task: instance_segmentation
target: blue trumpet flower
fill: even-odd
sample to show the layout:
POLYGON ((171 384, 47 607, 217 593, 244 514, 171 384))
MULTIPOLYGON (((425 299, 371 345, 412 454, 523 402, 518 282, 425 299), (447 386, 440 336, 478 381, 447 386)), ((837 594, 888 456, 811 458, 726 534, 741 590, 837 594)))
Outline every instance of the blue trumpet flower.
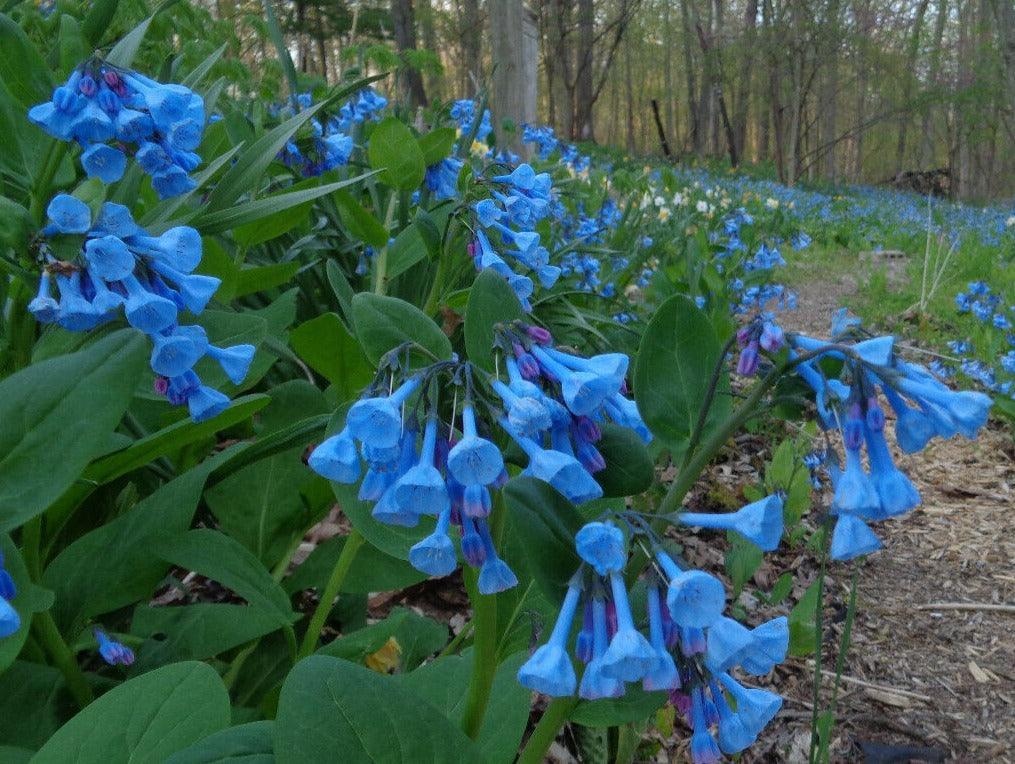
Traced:
POLYGON ((94 634, 98 643, 98 648, 101 658, 109 665, 121 665, 128 666, 132 665, 135 659, 133 651, 121 643, 110 638, 99 629, 95 629, 94 634))
POLYGON ((126 155, 118 149, 103 143, 97 143, 88 147, 81 155, 81 162, 87 176, 91 178, 97 178, 107 184, 114 183, 122 178, 126 169, 127 161, 126 155))
POLYGON ((675 623, 680 626, 702 628, 706 627, 720 617, 725 606, 725 591, 721 581, 710 574, 697 570, 681 571, 667 554, 661 551, 656 553, 656 558, 669 580, 667 602, 670 613, 675 623))
POLYGON ((733 697, 736 703, 737 713, 741 718, 746 728, 755 735, 765 728, 778 712, 783 704, 782 698, 774 693, 762 689, 745 687, 741 685, 726 673, 719 673, 718 679, 733 697))
POLYGON ((867 524, 857 516, 842 514, 837 519, 833 531, 830 550, 831 559, 845 561, 874 552, 881 548, 881 542, 867 524))
POLYGON ((464 486, 476 485, 488 485, 496 480, 504 466, 502 455, 494 443, 477 435, 474 410, 471 403, 466 403, 462 411, 463 429, 463 439, 453 446, 448 456, 448 471, 464 486))
POLYGON ((0 638, 11 636, 17 632, 21 626, 21 620, 18 613, 6 598, 0 598, 0 638))
POLYGON ((627 558, 622 531, 611 523, 605 522, 591 522, 583 526, 576 535, 576 548, 581 559, 593 567, 600 576, 605 576, 613 572, 622 570, 627 558))
POLYGON ((678 518, 681 523, 705 528, 734 531, 753 543, 763 551, 772 551, 778 547, 783 531, 783 501, 779 495, 773 494, 750 504, 735 512, 722 514, 681 513, 678 518))
POLYGON ((518 681, 525 687, 552 697, 559 697, 571 695, 575 692, 577 681, 571 660, 567 652, 566 645, 577 608, 581 592, 580 581, 573 581, 569 586, 556 621, 547 643, 539 647, 520 668, 517 674, 518 681))
POLYGON ((417 376, 404 381, 390 396, 359 399, 349 410, 346 421, 352 435, 363 443, 383 447, 390 447, 398 444, 402 426, 402 416, 399 408, 415 391, 419 384, 417 376))
POLYGON ((484 547, 485 557, 481 565, 477 583, 477 589, 481 594, 490 595, 504 591, 517 585, 517 578, 508 565, 497 555, 489 529, 485 520, 481 519, 475 522, 484 547))
POLYGON ((426 423, 419 462, 395 482, 395 500, 403 510, 423 514, 442 515, 450 506, 450 499, 445 481, 439 470, 434 466, 437 432, 437 419, 431 416, 426 423))
POLYGON ((721 689, 713 682, 710 686, 711 695, 719 716, 717 742, 722 752, 731 755, 741 752, 755 742, 757 735, 748 730, 739 714, 732 711, 721 689))
POLYGON ((457 568, 457 559, 452 541, 448 534, 448 530, 450 522, 451 508, 449 503, 440 514, 434 532, 411 547, 409 554, 409 562, 418 570, 432 576, 441 577, 451 574, 457 568))
POLYGON ((681 685, 679 673, 672 656, 667 648, 665 643, 660 591, 658 586, 650 585, 647 590, 647 610, 649 626, 649 641, 656 655, 656 666, 643 679, 643 687, 646 691, 667 690, 678 689, 681 685))
POLYGON ((776 664, 782 663, 785 659, 789 643, 789 628, 788 619, 784 616, 779 616, 764 623, 751 630, 751 645, 740 655, 740 664, 745 671, 756 676, 763 676, 773 669, 776 664))
POLYGON ((463 488, 462 493, 462 512, 465 516, 473 518, 483 518, 489 516, 492 510, 492 501, 489 490, 486 486, 480 485, 470 485, 463 488))
POLYGON ((752 644, 751 632, 736 620, 727 617, 721 616, 708 626, 706 640, 706 664, 713 673, 727 670, 739 663, 742 655, 752 644))
POLYGON ((623 681, 615 678, 606 673, 604 660, 608 647, 608 635, 605 603, 601 597, 592 597, 592 658, 585 668, 579 687, 579 696, 588 700, 613 697, 619 697, 625 693, 623 681))
POLYGON ((309 466, 318 474, 330 480, 348 484, 354 483, 360 476, 360 461, 355 442, 347 425, 338 433, 326 439, 315 448, 308 459, 309 466))
POLYGON ((920 494, 906 475, 901 472, 895 465, 882 432, 865 427, 865 435, 871 467, 871 480, 879 498, 880 508, 879 519, 895 516, 907 512, 920 504, 920 494))
POLYGON ((603 659, 603 672, 609 677, 628 682, 639 681, 656 669, 659 658, 652 646, 641 633, 636 630, 630 608, 623 576, 617 572, 611 572, 609 577, 613 599, 617 615, 618 629, 611 640, 603 659))
POLYGON ((699 686, 693 689, 691 695, 691 724, 693 731, 690 746, 691 759, 693 764, 717 764, 722 758, 721 753, 715 739, 709 730, 709 726, 705 708, 705 701, 703 689, 699 686))
POLYGON ((91 223, 91 212, 87 204, 80 200, 67 194, 58 194, 50 202, 47 208, 47 216, 50 222, 44 230, 44 234, 84 234, 89 230, 91 223))
POLYGON ((150 359, 150 366, 155 373, 166 377, 179 376, 191 369, 202 354, 202 349, 187 337, 176 334, 157 334, 151 335, 153 347, 150 359))

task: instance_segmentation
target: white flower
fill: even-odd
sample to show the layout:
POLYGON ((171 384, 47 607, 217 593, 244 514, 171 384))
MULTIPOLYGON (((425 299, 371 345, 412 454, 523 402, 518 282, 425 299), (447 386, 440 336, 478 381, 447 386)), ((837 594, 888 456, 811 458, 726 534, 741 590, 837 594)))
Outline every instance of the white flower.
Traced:
POLYGON ((779 208, 779 202, 777 199, 769 197, 767 198, 765 203, 766 207, 773 210, 779 208))
POLYGON ((662 196, 657 196, 653 199, 655 206, 659 207, 663 207, 665 204, 665 200, 662 196))
POLYGON ((1008 217, 1005 223, 1006 227, 1015 227, 1015 215, 1011 215, 1013 216, 1008 217))
POLYGON ((709 211, 709 204, 703 200, 699 200, 696 205, 696 210, 698 213, 705 214, 709 211))
POLYGON ((658 218, 661 222, 665 222, 670 218, 671 212, 669 208, 665 207, 660 207, 658 214, 658 218))

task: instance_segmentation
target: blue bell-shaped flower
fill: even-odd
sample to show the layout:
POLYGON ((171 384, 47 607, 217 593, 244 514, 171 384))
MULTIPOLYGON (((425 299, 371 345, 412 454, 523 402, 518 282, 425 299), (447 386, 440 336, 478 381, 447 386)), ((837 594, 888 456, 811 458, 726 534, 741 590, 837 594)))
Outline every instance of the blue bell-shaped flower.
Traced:
POLYGON ((627 560, 623 532, 610 522, 590 522, 583 526, 576 535, 575 539, 577 552, 581 559, 593 567, 600 576, 606 576, 611 573, 622 570, 627 560))
POLYGON ((867 524, 857 516, 841 514, 837 519, 833 531, 830 549, 831 558, 840 561, 845 561, 874 552, 881 548, 881 542, 867 524))
POLYGON ((495 444, 477 434, 474 411, 471 402, 467 402, 462 411, 463 429, 463 439, 454 445, 448 455, 448 471, 463 485, 489 485, 497 478, 504 466, 503 457, 495 444))
POLYGON ((439 515, 434 532, 411 547, 408 558, 414 568, 431 576, 441 577, 449 575, 457 568, 457 560, 453 544, 448 534, 451 510, 450 503, 439 515))
POLYGON ((566 644, 579 602, 581 592, 580 581, 571 581, 549 639, 546 644, 540 646, 520 668, 517 674, 518 682, 532 690, 554 697, 568 696, 574 694, 577 684, 577 680, 571 660, 567 652, 566 644))
POLYGON ((735 512, 726 514, 682 513, 678 516, 682 524, 714 529, 733 530, 757 546, 763 551, 772 551, 777 548, 783 532, 783 501, 779 495, 773 494, 750 504, 735 512))
POLYGON ((640 681, 657 667, 658 657, 654 649, 641 633, 636 630, 630 608, 623 576, 612 571, 609 578, 617 615, 618 629, 612 638, 603 659, 603 671, 606 675, 625 682, 640 681))
POLYGON ((348 484, 354 483, 360 476, 360 461, 355 442, 347 425, 338 433, 328 438, 315 447, 308 460, 309 466, 318 474, 330 480, 348 484))

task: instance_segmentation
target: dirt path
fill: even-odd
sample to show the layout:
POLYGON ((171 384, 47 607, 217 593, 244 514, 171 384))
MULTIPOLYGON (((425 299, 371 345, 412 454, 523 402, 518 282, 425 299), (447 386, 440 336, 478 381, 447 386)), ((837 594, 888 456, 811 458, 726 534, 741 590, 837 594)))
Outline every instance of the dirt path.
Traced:
MULTIPOLYGON (((1015 604, 1015 451, 1010 431, 993 425, 972 442, 959 438, 935 442, 918 455, 897 455, 897 462, 921 491, 923 505, 910 514, 876 527, 885 548, 862 564, 858 576, 858 615, 844 675, 854 680, 842 685, 834 746, 844 761, 864 760, 860 743, 896 746, 896 750, 867 751, 867 761, 904 761, 1015 762, 1015 614, 990 607, 1015 604), (936 603, 962 603, 963 609, 927 607, 936 603)), ((857 279, 849 275, 830 283, 816 275, 798 283, 800 310, 786 316, 785 327, 824 335, 831 313, 857 290, 857 279)), ((797 660, 786 680, 800 680, 789 692, 786 726, 777 737, 790 740, 790 761, 806 755, 805 739, 809 737, 810 667, 797 660)), ((834 639, 825 645, 825 665, 832 665, 849 589, 849 568, 841 565, 832 568, 831 601, 824 614, 836 624, 834 639)))

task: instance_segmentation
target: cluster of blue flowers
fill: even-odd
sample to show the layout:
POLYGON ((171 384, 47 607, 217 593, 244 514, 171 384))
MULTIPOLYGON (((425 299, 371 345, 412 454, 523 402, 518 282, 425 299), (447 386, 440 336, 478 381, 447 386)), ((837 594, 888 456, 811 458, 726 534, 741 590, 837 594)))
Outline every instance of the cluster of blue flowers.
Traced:
POLYGON ((561 163, 568 167, 577 174, 588 170, 591 166, 591 158, 581 154, 576 145, 564 143, 557 137, 553 128, 547 125, 539 126, 524 124, 522 139, 523 143, 536 145, 538 159, 545 161, 551 158, 555 151, 559 153, 561 163))
POLYGON ((427 167, 424 180, 427 189, 433 194, 433 198, 438 201, 454 198, 458 195, 457 183, 459 175, 464 165, 464 161, 452 156, 446 158, 435 164, 427 167))
MULTIPOLYGON (((736 667, 753 676, 764 676, 785 659, 789 640, 788 620, 782 616, 750 629, 724 614, 726 599, 722 582, 704 571, 683 568, 662 548, 652 530, 634 512, 621 515, 633 535, 642 535, 653 544, 653 565, 644 577, 647 635, 639 631, 623 573, 628 557, 624 533, 610 521, 588 523, 576 534, 576 548, 583 564, 572 578, 548 641, 537 649, 518 672, 518 681, 532 690, 555 697, 577 694, 587 700, 624 696, 626 683, 639 682, 646 691, 668 691, 672 702, 684 711, 692 731, 691 754, 695 764, 718 762, 722 753, 735 754, 749 747, 782 706, 782 698, 767 690, 745 687, 730 674, 736 667), (579 629, 573 641, 574 656, 585 666, 579 683, 568 647, 579 606, 582 610, 579 629)), ((777 547, 783 530, 783 501, 775 494, 731 514, 680 514, 681 523, 709 528, 735 530, 768 552, 777 547)))
POLYGON ((6 637, 15 633, 20 629, 21 621, 19 614, 9 602, 16 597, 17 590, 14 580, 4 566, 3 552, 0 552, 0 638, 6 637))
MULTIPOLYGON (((997 359, 997 365, 993 366, 975 357, 973 344, 966 340, 956 340, 949 342, 949 349, 959 358, 958 370, 991 392, 1010 397, 1015 397, 1015 319, 1015 305, 1006 305, 1005 300, 983 281, 969 282, 966 291, 958 293, 955 298, 958 312, 972 314, 981 324, 984 344, 997 359)), ((931 369, 940 376, 949 377, 955 374, 956 368, 937 359, 930 364, 931 369)))
POLYGON ((117 318, 121 310, 130 325, 148 334, 153 344, 150 365, 156 376, 156 390, 176 405, 186 404, 194 420, 199 421, 215 416, 228 405, 228 398, 219 391, 202 384, 192 367, 205 355, 216 360, 236 385, 245 378, 255 350, 251 344, 222 348, 211 345, 204 329, 198 325, 179 325, 179 313, 184 310, 200 315, 220 284, 219 278, 193 273, 202 258, 202 239, 195 229, 184 226, 171 228, 155 238, 136 224, 127 207, 110 202, 103 203, 94 222, 88 205, 73 196, 59 193, 50 203, 47 210, 49 222, 41 232, 44 237, 82 236, 74 263, 54 258, 45 242, 40 249, 45 260, 36 296, 27 309, 42 323, 55 323, 70 331, 86 331, 117 318), (51 294, 55 282, 58 299, 51 294))
MULTIPOLYGON (((476 118, 477 106, 473 100, 467 99, 460 99, 453 103, 450 112, 450 116, 457 124, 462 133, 466 135, 470 134, 474 127, 474 122, 476 118)), ((479 122, 475 129, 474 140, 483 143, 492 131, 491 112, 485 108, 479 122)))
POLYGON ((408 559, 417 569, 430 575, 445 576, 457 569, 456 552, 449 532, 457 527, 463 560, 480 570, 477 586, 486 595, 515 586, 516 578, 506 563, 498 557, 487 520, 492 510, 491 492, 508 480, 501 451, 487 436, 498 425, 527 455, 529 462, 522 474, 547 482, 575 504, 602 496, 602 489, 591 475, 606 466, 595 444, 602 435, 598 422, 610 420, 633 429, 646 441, 650 436, 633 402, 620 394, 629 359, 618 353, 584 358, 553 348, 548 333, 536 327, 513 324, 498 340, 498 347, 510 349, 504 354, 508 383, 494 375, 488 380, 491 396, 481 398, 474 378, 481 373, 471 363, 438 362, 419 372, 406 371, 398 362, 385 362, 377 379, 348 411, 343 429, 317 446, 309 456, 309 465, 317 474, 348 485, 361 480, 361 459, 368 464, 359 489, 359 500, 375 502, 371 516, 383 523, 415 528, 422 516, 436 516, 436 530, 412 548, 408 559), (447 375, 456 387, 456 405, 447 424, 439 419, 437 378, 447 375), (464 387, 459 424, 457 408, 458 387, 464 387), (489 419, 476 416, 489 411, 489 419))
POLYGON ((82 147, 81 163, 87 175, 111 183, 121 179, 127 167, 127 151, 131 151, 144 171, 151 176, 153 187, 161 200, 193 190, 195 183, 189 175, 202 161, 195 151, 201 143, 205 120, 203 99, 187 87, 177 84, 161 84, 136 72, 119 69, 94 56, 75 69, 65 83, 55 88, 51 100, 33 107, 28 112, 29 119, 56 139, 78 142, 82 147))
MULTIPOLYGON (((315 117, 309 120, 310 137, 303 140, 294 137, 287 142, 280 153, 280 157, 287 166, 296 170, 306 177, 314 177, 348 164, 354 147, 354 142, 351 132, 356 126, 378 118, 389 102, 386 98, 370 88, 364 88, 339 108, 336 114, 323 122, 315 117)), ((296 98, 296 105, 300 110, 309 108, 314 102, 311 93, 301 93, 296 98)), ((277 116, 294 116, 293 106, 275 106, 273 113, 277 116)))
MULTIPOLYGON (((893 336, 863 337, 858 322, 840 311, 833 322, 832 340, 817 339, 798 334, 787 334, 785 338, 798 375, 815 393, 819 424, 826 430, 840 432, 846 462, 843 468, 830 449, 822 459, 834 489, 831 511, 837 517, 830 550, 833 559, 848 560, 880 549, 881 543, 867 523, 906 514, 920 503, 920 495, 907 476, 896 467, 884 434, 886 422, 881 395, 896 415, 895 432, 899 448, 906 453, 921 451, 934 436, 945 438, 960 434, 973 439, 986 422, 992 401, 987 395, 973 391, 953 391, 921 365, 906 362, 895 353, 893 336), (819 361, 826 358, 842 362, 845 381, 827 377, 819 361), (868 470, 863 463, 864 446, 867 454, 868 470)), ((775 337, 770 323, 743 333, 748 342, 738 365, 742 373, 753 373, 757 368, 757 347, 765 347, 760 336, 775 337)))
POLYGON ((533 280, 527 275, 517 273, 505 257, 534 275, 545 289, 552 287, 560 276, 561 269, 549 263, 549 251, 541 244, 539 233, 534 230, 537 223, 548 215, 552 200, 552 179, 548 173, 536 173, 529 164, 520 164, 509 174, 496 175, 491 178, 491 196, 476 203, 474 209, 478 225, 475 231, 475 239, 471 244, 471 253, 478 270, 492 269, 507 280, 525 309, 531 310, 529 300, 534 290, 533 280))

